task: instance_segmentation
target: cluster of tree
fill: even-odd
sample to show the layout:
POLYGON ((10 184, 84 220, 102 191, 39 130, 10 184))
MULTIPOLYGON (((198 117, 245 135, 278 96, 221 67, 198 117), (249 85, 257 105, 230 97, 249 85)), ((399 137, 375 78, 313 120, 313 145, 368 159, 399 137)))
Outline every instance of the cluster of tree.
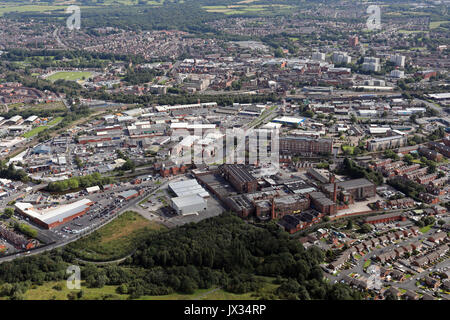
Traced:
POLYGON ((433 141, 444 138, 446 134, 445 129, 443 127, 439 127, 439 128, 435 130, 427 137, 429 141, 433 141))
POLYGON ((52 92, 65 93, 67 98, 72 97, 79 96, 84 89, 80 85, 74 81, 70 81, 61 79, 56 81, 53 83, 48 80, 17 73, 18 72, 10 72, 5 76, 6 81, 11 82, 19 82, 23 84, 23 86, 37 89, 43 91, 47 90, 52 92))
POLYGON ((21 115, 24 119, 30 116, 35 115, 39 117, 54 117, 58 115, 64 115, 68 110, 64 107, 54 107, 50 105, 46 105, 45 107, 39 106, 41 105, 37 105, 32 107, 27 106, 27 108, 21 108, 15 107, 9 108, 7 112, 1 113, 0 115, 5 118, 10 118, 17 115, 21 115))
POLYGON ((93 62, 95 66, 97 64, 101 61, 123 61, 130 62, 137 64, 145 62, 145 60, 139 56, 124 54, 119 54, 103 52, 96 52, 80 50, 50 50, 46 49, 40 50, 28 50, 20 48, 12 48, 2 55, 3 60, 8 61, 23 61, 27 59, 27 61, 49 61, 59 63, 56 65, 49 65, 52 66, 71 66, 70 61, 72 60, 77 64, 73 66, 79 68, 92 67, 88 65, 93 62), (68 63, 69 60, 69 65, 59 65, 64 62, 68 63), (43 59, 36 60, 32 58, 45 58, 43 59), (86 62, 87 66, 80 65, 86 62))
POLYGON ((37 236, 38 232, 36 229, 27 224, 23 223, 14 223, 14 229, 32 238, 34 238, 37 236))
POLYGON ((366 223, 364 224, 362 224, 359 230, 360 233, 369 233, 373 230, 371 225, 366 223))
POLYGON ((82 168, 84 165, 81 159, 77 156, 76 155, 74 161, 78 168, 82 168))
POLYGON ((58 192, 70 190, 75 190, 81 188, 85 188, 97 185, 100 186, 111 183, 115 180, 111 177, 103 177, 100 173, 96 172, 90 175, 73 177, 65 180, 50 182, 47 187, 47 190, 51 192, 58 192))
MULTIPOLYGON (((215 32, 215 28, 206 24, 206 22, 221 18, 224 14, 208 12, 202 8, 200 3, 189 1, 190 2, 178 3, 166 2, 161 6, 127 6, 125 11, 123 6, 101 6, 87 7, 83 9, 83 28, 89 29, 103 27, 111 27, 126 30, 172 30, 176 29, 189 32, 198 33, 207 33, 215 32)), ((47 13, 37 12, 12 12, 7 14, 8 18, 25 21, 35 20, 36 21, 43 21, 47 23, 61 24, 61 18, 67 18, 67 14, 60 10, 47 13)))
POLYGON ((410 146, 414 146, 414 145, 423 143, 427 140, 426 139, 424 136, 420 136, 415 134, 414 136, 408 137, 408 143, 410 146))
POLYGON ((393 150, 387 149, 389 150, 385 150, 384 155, 384 157, 389 158, 395 161, 398 161, 399 159, 399 155, 395 152, 393 150))
POLYGON ((6 162, 6 161, 2 160, 1 162, 0 160, 0 178, 8 179, 17 181, 28 182, 29 178, 25 171, 22 169, 16 169, 14 165, 15 164, 10 163, 7 167, 6 162))
POLYGON ((156 76, 161 76, 163 73, 160 71, 149 69, 139 68, 141 69, 127 69, 127 71, 123 80, 133 85, 147 83, 152 81, 155 77, 156 76))
POLYGON ((387 184, 402 192, 407 196, 419 201, 418 195, 421 193, 426 192, 425 186, 417 183, 413 181, 396 178, 392 178, 387 180, 387 184))
POLYGON ((369 168, 364 168, 355 163, 354 161, 346 157, 343 162, 342 166, 339 171, 340 174, 347 175, 354 179, 365 178, 371 181, 377 185, 381 185, 383 182, 383 177, 381 173, 373 170, 369 168))
MULTIPOLYGON (((122 265, 109 265, 101 267, 91 264, 82 267, 81 276, 85 280, 88 287, 100 288, 106 285, 116 285, 118 294, 127 294, 132 298, 137 298, 143 295, 164 295, 176 292, 189 294, 200 288, 204 289, 219 285, 229 292, 242 293, 258 290, 262 284, 258 276, 276 277, 281 285, 274 293, 273 298, 292 299, 357 299, 361 297, 347 286, 340 284, 325 283, 320 264, 324 259, 324 253, 317 247, 305 249, 300 242, 290 238, 288 234, 272 223, 259 227, 248 224, 232 213, 225 213, 220 216, 159 233, 148 233, 133 256, 126 259, 122 265)), ((67 265, 73 263, 75 256, 69 249, 65 248, 0 264, 0 293, 11 297, 12 289, 8 284, 13 283, 27 286, 19 293, 23 294, 31 284, 42 284, 48 281, 58 281, 65 278, 67 265)), ((73 299, 80 298, 74 295, 73 299)))
POLYGON ((420 220, 416 221, 416 225, 421 228, 425 226, 433 225, 434 224, 436 220, 435 218, 431 216, 426 216, 428 217, 422 217, 420 220))
POLYGON ((129 159, 127 159, 123 165, 119 167, 119 169, 117 170, 123 171, 127 171, 131 170, 133 172, 135 171, 136 165, 133 160, 129 159))
MULTIPOLYGON (((304 287, 308 294, 297 297, 308 297, 312 299, 325 299, 333 289, 324 282, 322 271, 319 265, 324 259, 324 254, 319 248, 313 247, 305 250, 299 242, 291 240, 286 233, 282 231, 273 223, 260 228, 244 223, 241 219, 230 213, 225 213, 220 216, 203 221, 197 224, 191 224, 162 234, 152 235, 139 247, 130 264, 149 270, 158 271, 160 280, 152 279, 152 286, 145 284, 146 278, 140 279, 127 286, 128 292, 150 294, 155 291, 171 289, 178 292, 190 292, 198 288, 207 288, 213 284, 221 285, 227 290, 238 293, 248 292, 256 289, 261 285, 254 275, 278 277, 295 281, 304 287), (141 288, 135 286, 141 282, 141 288)), ((282 287, 278 292, 282 297, 286 294, 282 287)))
POLYGON ((31 283, 32 282, 29 281, 22 283, 13 283, 15 284, 7 283, 3 283, 0 287, 0 297, 8 297, 12 300, 24 300, 24 293, 31 287, 31 283))
POLYGON ((13 284, 23 284, 28 282, 40 285, 45 282, 62 280, 67 278, 66 269, 69 264, 63 260, 67 258, 62 250, 53 250, 53 251, 10 261, 0 264, 0 285, 4 286, 6 283, 13 284))
POLYGON ((11 218, 14 214, 14 209, 10 207, 6 207, 3 213, 3 215, 7 218, 11 218))

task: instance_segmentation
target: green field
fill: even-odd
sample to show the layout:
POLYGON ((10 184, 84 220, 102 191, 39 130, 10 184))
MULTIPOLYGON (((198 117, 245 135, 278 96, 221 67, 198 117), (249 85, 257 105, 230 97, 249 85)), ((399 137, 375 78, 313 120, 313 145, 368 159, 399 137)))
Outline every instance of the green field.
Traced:
POLYGON ((56 118, 50 121, 47 125, 43 125, 38 127, 36 127, 29 131, 23 134, 22 136, 26 138, 30 138, 36 135, 40 132, 58 123, 63 120, 63 117, 56 117, 56 118))
POLYGON ((248 5, 244 5, 242 1, 240 5, 206 6, 201 7, 207 11, 207 12, 222 13, 226 15, 241 14, 259 12, 267 12, 270 10, 280 11, 292 8, 292 6, 276 4, 272 5, 256 5, 252 4, 248 5))
POLYGON ((448 21, 432 21, 431 23, 430 21, 429 27, 430 29, 434 29, 439 27, 442 24, 450 22, 448 21))
POLYGON ((341 150, 342 148, 342 151, 347 153, 351 155, 355 152, 354 151, 355 147, 353 146, 346 145, 342 145, 341 150))
POLYGON ((140 238, 152 230, 156 231, 165 229, 165 227, 155 222, 151 222, 135 212, 129 211, 124 213, 119 217, 93 233, 87 237, 70 244, 67 247, 81 259, 91 261, 107 261, 121 258, 133 252, 139 242, 140 238))
POLYGON ((36 135, 40 132, 43 131, 49 127, 46 125, 41 125, 43 126, 36 127, 31 130, 27 132, 22 135, 25 138, 30 138, 36 135))
POLYGON ((0 16, 1 16, 6 13, 15 12, 48 12, 56 10, 65 10, 67 6, 42 5, 15 5, 1 4, 0 9, 0 16))
MULTIPOLYGON (((192 294, 181 294, 175 293, 167 295, 155 296, 151 296, 145 295, 139 298, 139 300, 256 300, 260 298, 262 294, 269 294, 275 290, 279 285, 273 283, 273 278, 263 277, 259 277, 265 281, 262 289, 257 292, 250 292, 243 294, 238 294, 230 293, 218 288, 198 289, 192 294)), ((26 300, 68 300, 67 295, 72 291, 78 292, 81 290, 71 290, 66 287, 66 280, 54 282, 48 282, 30 289, 24 295, 26 300), (53 288, 57 283, 63 288, 60 291, 53 288)), ((129 296, 126 294, 118 294, 116 291, 117 286, 107 285, 101 288, 88 288, 82 281, 81 286, 83 293, 82 299, 91 300, 101 300, 105 299, 122 300, 126 300, 129 296)))
POLYGON ((420 232, 425 233, 429 231, 431 229, 432 225, 427 225, 429 226, 426 226, 422 228, 419 229, 420 232))
POLYGON ((93 74, 90 72, 78 71, 68 72, 62 71, 64 72, 58 72, 47 77, 46 79, 51 81, 53 82, 60 79, 72 81, 76 81, 82 79, 83 77, 87 79, 88 78, 93 74))
POLYGON ((397 31, 400 33, 407 34, 419 33, 423 33, 427 31, 417 30, 407 30, 401 29, 397 31))

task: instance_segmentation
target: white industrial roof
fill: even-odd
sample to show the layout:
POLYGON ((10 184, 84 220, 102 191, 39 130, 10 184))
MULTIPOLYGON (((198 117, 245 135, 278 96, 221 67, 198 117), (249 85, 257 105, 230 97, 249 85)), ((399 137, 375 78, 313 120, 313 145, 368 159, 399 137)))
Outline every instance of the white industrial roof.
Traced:
POLYGON ((170 124, 171 129, 197 129, 195 128, 202 129, 212 129, 216 128, 216 125, 214 124, 191 124, 184 122, 174 122, 170 124))
POLYGON ((190 195, 199 195, 202 197, 206 197, 209 195, 202 186, 198 184, 198 182, 194 179, 189 179, 191 180, 186 180, 177 182, 173 182, 169 184, 170 189, 178 196, 176 197, 182 197, 190 195))
POLYGON ((428 96, 432 97, 430 98, 441 99, 450 99, 450 93, 436 93, 434 94, 428 94, 428 96))
POLYGON ((24 121, 28 121, 32 122, 36 120, 37 118, 38 120, 38 117, 34 115, 30 116, 24 121))
POLYGON ((392 130, 388 127, 371 127, 370 129, 370 133, 372 134, 381 133, 385 133, 390 130, 392 130))
POLYGON ((191 195, 180 197, 178 197, 172 198, 173 203, 179 208, 186 207, 184 206, 189 206, 199 204, 204 204, 205 202, 205 200, 200 196, 196 194, 192 195, 191 195))
POLYGON ((298 118, 294 117, 281 116, 283 117, 276 118, 271 122, 279 122, 292 123, 297 124, 302 122, 306 119, 302 118, 298 118))
POLYGON ((85 198, 72 203, 53 208, 42 210, 35 209, 32 204, 28 203, 19 202, 15 204, 16 208, 17 208, 28 215, 41 221, 47 224, 53 223, 57 221, 61 221, 65 218, 69 217, 84 210, 93 202, 89 199, 85 198))
POLYGON ((88 193, 95 192, 100 190, 100 187, 98 186, 94 186, 90 187, 87 187, 86 190, 88 193))

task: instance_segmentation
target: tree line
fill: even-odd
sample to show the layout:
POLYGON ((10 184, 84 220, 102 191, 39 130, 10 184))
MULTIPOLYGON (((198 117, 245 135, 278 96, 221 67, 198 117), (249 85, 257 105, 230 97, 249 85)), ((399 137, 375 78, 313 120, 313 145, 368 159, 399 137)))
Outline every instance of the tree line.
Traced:
MULTIPOLYGON (((136 252, 121 265, 109 265, 100 267, 92 264, 82 265, 81 276, 88 287, 100 288, 106 285, 115 285, 117 294, 127 294, 131 298, 138 298, 144 295, 165 295, 173 293, 192 294, 195 290, 221 286, 226 291, 240 294, 258 290, 264 285, 259 276, 274 277, 279 288, 261 298, 270 299, 361 299, 360 295, 346 285, 325 283, 320 263, 324 261, 324 254, 317 246, 305 249, 302 244, 288 235, 273 223, 259 227, 246 223, 234 214, 226 212, 219 216, 204 220, 196 224, 192 223, 166 231, 151 232, 142 240, 136 252)), ((69 247, 59 248, 49 252, 0 264, 0 295, 17 298, 33 285, 39 285, 49 281, 59 281, 66 278, 65 270, 68 265, 76 262, 74 253, 69 247), (21 286, 13 290, 12 286, 21 286)))

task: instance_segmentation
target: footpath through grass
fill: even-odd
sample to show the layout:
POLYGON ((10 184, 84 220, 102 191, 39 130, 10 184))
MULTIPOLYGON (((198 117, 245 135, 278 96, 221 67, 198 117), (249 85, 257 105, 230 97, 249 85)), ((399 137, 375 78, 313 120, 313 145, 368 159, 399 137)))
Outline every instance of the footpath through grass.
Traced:
POLYGON ((105 226, 94 232, 87 237, 79 240, 68 245, 68 247, 79 259, 90 261, 107 261, 119 259, 133 252, 143 237, 150 231, 156 231, 166 229, 163 225, 148 220, 137 213, 132 211, 127 211, 117 218, 105 226))

